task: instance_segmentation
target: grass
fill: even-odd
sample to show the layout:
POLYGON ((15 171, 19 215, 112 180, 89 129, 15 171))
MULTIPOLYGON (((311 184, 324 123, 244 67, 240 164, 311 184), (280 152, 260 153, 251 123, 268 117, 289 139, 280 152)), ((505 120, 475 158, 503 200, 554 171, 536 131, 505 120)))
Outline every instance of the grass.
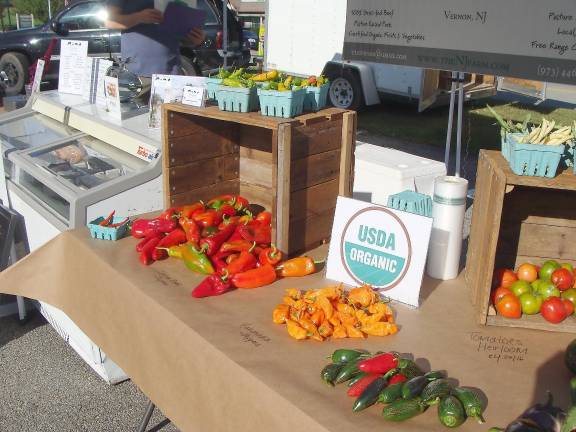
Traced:
MULTIPOLYGON (((500 149, 500 128, 486 107, 487 103, 493 108, 505 119, 510 119, 516 122, 523 122, 529 112, 531 115, 531 122, 540 123, 544 117, 548 120, 555 120, 557 124, 571 125, 576 118, 576 110, 566 105, 547 101, 539 106, 535 106, 526 100, 505 95, 466 103, 463 121, 463 142, 470 150, 489 149, 500 149)), ((387 102, 379 106, 367 109, 359 114, 358 127, 372 134, 385 136, 419 144, 426 144, 441 147, 445 146, 448 115, 448 107, 439 107, 418 113, 416 106, 398 103, 387 102)))

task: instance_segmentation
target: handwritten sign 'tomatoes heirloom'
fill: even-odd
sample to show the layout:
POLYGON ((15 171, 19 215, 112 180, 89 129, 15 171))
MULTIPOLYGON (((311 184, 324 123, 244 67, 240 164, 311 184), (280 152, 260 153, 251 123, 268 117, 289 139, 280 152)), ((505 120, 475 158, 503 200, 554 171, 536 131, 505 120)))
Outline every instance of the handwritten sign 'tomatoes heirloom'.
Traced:
POLYGON ((346 198, 338 197, 327 268, 327 277, 350 285, 369 284, 391 298, 418 307, 419 293, 427 252, 432 223, 432 219, 346 198))
POLYGON ((396 64, 446 70, 480 73, 570 84, 576 84, 576 9, 574 0, 549 0, 545 1, 517 0, 348 0, 346 27, 343 55, 344 59, 396 64))

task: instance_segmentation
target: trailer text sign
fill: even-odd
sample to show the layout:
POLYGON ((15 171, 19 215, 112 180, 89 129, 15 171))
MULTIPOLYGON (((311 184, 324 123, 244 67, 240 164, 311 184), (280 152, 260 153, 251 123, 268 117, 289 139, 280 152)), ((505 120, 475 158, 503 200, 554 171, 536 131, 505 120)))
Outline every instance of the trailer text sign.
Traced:
POLYGON ((436 69, 488 74, 570 84, 576 84, 576 5, 574 0, 549 0, 545 1, 519 0, 348 0, 346 27, 343 55, 344 59, 396 64, 436 69))
POLYGON ((391 298, 418 307, 419 293, 431 229, 432 219, 346 198, 338 197, 327 266, 327 277, 353 286, 369 284, 391 298))

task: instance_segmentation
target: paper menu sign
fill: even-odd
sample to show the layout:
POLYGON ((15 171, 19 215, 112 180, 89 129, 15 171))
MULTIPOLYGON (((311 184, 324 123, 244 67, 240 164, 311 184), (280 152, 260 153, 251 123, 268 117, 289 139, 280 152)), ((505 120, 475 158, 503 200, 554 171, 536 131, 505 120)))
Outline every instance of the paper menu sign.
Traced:
POLYGON ((113 62, 107 59, 88 57, 85 67, 83 91, 82 95, 84 99, 99 106, 106 107, 106 99, 104 85, 104 78, 109 68, 113 66, 113 62))
POLYGON ((160 11, 160 12, 164 13, 169 3, 174 2, 179 3, 183 3, 192 8, 197 8, 197 0, 154 0, 154 8, 160 11))
POLYGON ((81 95, 83 91, 85 66, 88 59, 88 41, 66 40, 61 40, 58 91, 62 93, 81 95))
POLYGON ((39 92, 45 65, 45 61, 42 59, 38 59, 36 65, 35 73, 31 89, 31 94, 34 94, 39 92))
POLYGON ((206 89, 206 78, 202 77, 175 75, 168 75, 156 74, 152 76, 151 90, 149 128, 159 128, 161 125, 161 105, 164 103, 169 103, 182 102, 184 89, 187 85, 206 89))
POLYGON ((105 94, 106 102, 106 107, 109 114, 118 119, 122 119, 122 115, 120 99, 119 90, 118 78, 106 76, 104 79, 105 94))
POLYGON ((419 306, 419 295, 433 220, 430 218, 348 198, 338 197, 329 251, 326 277, 349 285, 356 286, 366 283, 372 286, 382 294, 392 299, 415 307, 419 306))
POLYGON ((206 87, 198 87, 190 85, 187 85, 184 87, 182 101, 183 104, 198 107, 204 107, 206 99, 206 87))

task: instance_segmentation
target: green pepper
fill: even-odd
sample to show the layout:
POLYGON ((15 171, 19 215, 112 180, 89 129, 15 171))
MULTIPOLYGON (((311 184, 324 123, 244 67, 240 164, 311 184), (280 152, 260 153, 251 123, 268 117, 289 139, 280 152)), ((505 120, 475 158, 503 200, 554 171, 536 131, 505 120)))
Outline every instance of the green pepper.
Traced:
POLYGON ((222 68, 219 68, 219 73, 218 71, 217 77, 222 79, 227 78, 230 76, 230 72, 222 68))
POLYGON ((334 381, 336 377, 342 368, 344 366, 341 364, 337 364, 331 363, 333 364, 328 364, 321 372, 321 377, 323 381, 332 386, 334 386, 334 381))
POLYGON ((244 72, 245 69, 244 68, 240 68, 236 70, 228 77, 231 78, 240 78, 244 72))
POLYGON ((186 267, 192 271, 203 274, 213 274, 214 270, 212 264, 209 259, 204 253, 200 251, 192 244, 188 244, 182 251, 182 257, 185 263, 186 267))
POLYGON ((224 86, 233 87, 242 87, 242 84, 240 80, 231 77, 229 78, 227 78, 223 79, 222 83, 224 86))
POLYGON ((329 357, 333 363, 346 363, 350 361, 358 358, 363 355, 369 354, 366 350, 346 349, 338 349, 333 352, 333 354, 329 357))

